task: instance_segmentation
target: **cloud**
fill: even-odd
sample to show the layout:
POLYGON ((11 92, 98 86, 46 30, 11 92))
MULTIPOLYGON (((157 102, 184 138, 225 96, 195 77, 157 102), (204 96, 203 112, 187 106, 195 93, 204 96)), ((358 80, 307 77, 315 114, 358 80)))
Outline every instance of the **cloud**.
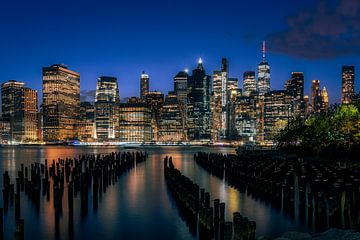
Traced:
POLYGON ((95 94, 96 90, 82 90, 80 93, 80 101, 82 102, 86 101, 90 102, 94 102, 95 94))
POLYGON ((314 60, 319 59, 328 59, 345 56, 355 56, 360 55, 360 1, 356 0, 337 0, 333 1, 323 0, 318 0, 314 6, 299 10, 294 14, 286 18, 286 28, 281 31, 271 33, 267 37, 270 52, 285 54, 295 57, 314 60))

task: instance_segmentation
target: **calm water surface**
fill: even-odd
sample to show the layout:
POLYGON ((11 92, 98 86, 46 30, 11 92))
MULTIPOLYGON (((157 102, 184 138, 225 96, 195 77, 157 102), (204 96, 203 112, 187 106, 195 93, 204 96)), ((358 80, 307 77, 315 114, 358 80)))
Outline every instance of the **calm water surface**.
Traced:
MULTIPOLYGON (((246 195, 227 185, 225 181, 209 174, 193 161, 193 154, 199 151, 213 151, 227 153, 234 153, 234 149, 224 148, 190 147, 146 147, 142 149, 150 155, 147 161, 138 165, 120 178, 115 186, 109 186, 99 201, 98 210, 93 210, 90 196, 88 216, 82 217, 80 213, 80 195, 74 202, 74 238, 79 239, 113 239, 117 238, 126 239, 197 239, 190 232, 185 222, 180 218, 177 206, 167 189, 163 175, 163 160, 166 155, 173 157, 174 165, 185 175, 210 192, 212 199, 219 198, 226 203, 226 212, 228 221, 232 219, 232 212, 239 211, 251 220, 255 220, 257 225, 257 236, 264 235, 271 237, 276 237, 289 230, 305 231, 309 230, 301 223, 284 214, 280 210, 272 208, 269 204, 246 195)), ((118 147, 92 147, 36 146, 34 147, 8 147, 0 148, 0 172, 9 171, 10 175, 14 176, 21 163, 29 165, 34 161, 44 162, 46 158, 50 161, 57 158, 76 157, 81 154, 104 154, 115 151, 123 151, 118 147)), ((47 203, 46 198, 41 197, 40 209, 36 210, 25 194, 21 193, 21 216, 25 221, 25 239, 69 239, 68 231, 67 196, 63 195, 63 211, 60 221, 60 230, 55 235, 55 217, 52 199, 47 203)), ((5 231, 5 239, 12 239, 15 229, 14 222, 14 208, 10 207, 4 217, 5 231)), ((4 203, 1 195, 1 204, 4 203)), ((2 175, 0 181, 2 187, 2 175)))

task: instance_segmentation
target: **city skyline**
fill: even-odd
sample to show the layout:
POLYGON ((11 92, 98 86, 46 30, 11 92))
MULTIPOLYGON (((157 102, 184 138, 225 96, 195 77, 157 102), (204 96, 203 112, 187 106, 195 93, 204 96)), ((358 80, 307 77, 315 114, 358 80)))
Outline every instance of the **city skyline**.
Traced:
MULTIPOLYGON (((257 9, 257 3, 238 3, 230 1, 215 4, 211 1, 204 5, 202 1, 194 3, 183 1, 170 4, 156 4, 156 8, 149 3, 144 2, 139 6, 133 3, 115 3, 103 4, 99 7, 97 3, 90 3, 84 6, 80 3, 72 3, 73 8, 61 7, 48 14, 49 4, 38 4, 30 5, 24 3, 28 8, 17 8, 15 3, 6 2, 0 17, 1 22, 8 22, 7 26, 1 25, 3 36, 0 40, 0 49, 3 56, 0 60, 0 83, 6 82, 11 79, 26 82, 29 87, 37 90, 41 95, 41 68, 56 63, 64 63, 81 74, 81 93, 94 93, 98 76, 113 76, 118 78, 121 97, 139 96, 139 76, 143 70, 150 76, 150 91, 156 90, 166 93, 172 89, 172 79, 179 70, 195 68, 198 57, 202 57, 206 71, 211 72, 218 68, 218 62, 223 56, 229 60, 229 75, 241 79, 244 71, 256 71, 261 58, 261 40, 267 40, 267 59, 271 67, 271 90, 282 89, 283 83, 290 78, 292 72, 304 72, 305 80, 305 94, 310 96, 312 80, 319 79, 328 91, 330 103, 341 102, 341 65, 358 65, 358 49, 350 42, 345 43, 335 37, 342 34, 349 35, 355 40, 357 35, 353 27, 342 29, 343 25, 356 17, 359 7, 355 1, 335 1, 331 4, 321 5, 321 1, 303 1, 292 6, 284 1, 274 3, 262 2, 263 8, 257 9), (298 26, 311 27, 295 20, 310 11, 309 22, 321 29, 317 38, 306 37, 315 41, 305 44, 310 50, 301 55, 295 51, 305 50, 294 43, 293 49, 279 49, 279 37, 284 31, 290 38, 298 26), (329 20, 336 27, 337 31, 329 29, 320 24, 314 16, 321 15, 321 9, 325 9, 329 16, 336 16, 329 20), (154 17, 147 23, 145 17, 139 16, 150 12, 154 17), (208 17, 219 9, 219 18, 208 17), (133 16, 127 14, 135 9, 140 13, 133 16), (316 47, 320 48, 312 56, 308 53, 316 47), (327 56, 322 53, 323 45, 327 46, 327 56), (18 19, 9 18, 15 13, 21 17, 18 19), (74 16, 75 21, 67 19, 63 16, 74 16), (33 10, 41 17, 29 15, 33 10), (57 38, 53 38, 54 28, 58 34, 57 38), (253 21, 254 14, 260 19, 253 21), (261 24, 264 20, 269 24, 261 24), (204 11, 194 11, 200 8, 204 11), (200 21, 201 27, 196 27, 200 21), (44 18, 50 20, 45 23, 44 18), (155 24, 156 28, 149 28, 155 24), (103 18, 108 15, 112 17, 103 18)), ((356 79, 355 90, 359 89, 356 79)), ((281 43, 286 47, 290 44, 281 43)))

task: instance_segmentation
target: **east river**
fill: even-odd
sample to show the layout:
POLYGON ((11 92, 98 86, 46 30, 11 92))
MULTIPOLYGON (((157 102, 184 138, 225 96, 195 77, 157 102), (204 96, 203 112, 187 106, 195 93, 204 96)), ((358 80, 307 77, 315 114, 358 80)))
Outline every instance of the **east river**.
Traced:
MULTIPOLYGON (((233 212, 239 211, 243 215, 256 222, 256 236, 279 237, 284 231, 311 231, 305 224, 284 213, 279 209, 273 208, 270 204, 240 192, 222 180, 210 174, 195 163, 193 159, 193 154, 199 151, 210 151, 235 154, 234 149, 228 148, 188 147, 145 147, 133 149, 125 149, 114 146, 79 147, 61 146, 19 146, 15 147, 0 147, 0 154, 1 188, 3 184, 2 174, 8 170, 12 181, 21 164, 28 165, 35 161, 43 163, 46 158, 50 162, 59 158, 73 158, 83 154, 103 154, 120 151, 146 151, 149 156, 146 162, 141 163, 119 178, 117 184, 108 187, 107 191, 99 201, 98 207, 95 211, 90 203, 88 212, 86 216, 81 216, 79 208, 79 199, 74 201, 74 239, 197 239, 190 232, 186 222, 181 218, 176 203, 167 188, 163 174, 163 160, 165 156, 172 156, 174 164, 184 175, 190 178, 200 186, 210 192, 212 199, 218 198, 226 204, 226 219, 231 220, 233 212)), ((22 192, 21 197, 21 216, 25 221, 25 239, 68 239, 68 219, 66 195, 62 198, 64 209, 60 218, 59 229, 56 234, 53 202, 41 197, 40 209, 36 209, 22 192)), ((12 239, 15 229, 14 209, 11 205, 4 215, 4 233, 5 239, 12 239)), ((1 207, 3 204, 3 197, 1 197, 1 207)))

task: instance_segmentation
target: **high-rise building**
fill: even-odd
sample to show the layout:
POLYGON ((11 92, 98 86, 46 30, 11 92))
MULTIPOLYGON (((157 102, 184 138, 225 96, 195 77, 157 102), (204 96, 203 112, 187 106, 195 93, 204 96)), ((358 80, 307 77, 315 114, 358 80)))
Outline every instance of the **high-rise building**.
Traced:
POLYGON ((140 98, 145 99, 146 94, 149 92, 149 75, 147 74, 143 71, 141 75, 140 82, 140 98))
POLYGON ((243 95, 246 96, 251 96, 249 95, 253 92, 256 92, 257 88, 256 83, 255 72, 253 71, 245 71, 243 75, 243 95))
POLYGON ((211 135, 210 120, 211 116, 210 105, 210 76, 206 75, 201 58, 200 58, 198 62, 198 67, 192 71, 192 76, 190 77, 188 86, 189 88, 189 102, 188 111, 189 115, 188 119, 189 127, 189 138, 192 140, 210 140, 211 135))
POLYGON ((1 85, 1 94, 2 102, 1 100, 2 108, 2 119, 5 121, 9 122, 10 126, 10 131, 9 135, 10 137, 10 141, 15 141, 16 137, 17 138, 14 134, 16 126, 15 120, 19 118, 19 114, 21 114, 20 110, 22 99, 21 101, 22 91, 23 90, 25 83, 14 80, 11 80, 1 85))
POLYGON ((342 69, 342 86, 341 103, 343 104, 347 104, 351 103, 355 95, 355 91, 354 87, 355 83, 355 67, 353 66, 343 66, 342 69))
POLYGON ((235 123, 236 119, 235 112, 235 102, 237 97, 241 95, 241 91, 238 86, 238 79, 236 78, 228 78, 227 89, 227 93, 226 114, 226 137, 227 139, 231 139, 236 138, 236 132, 235 123))
POLYGON ((80 118, 78 130, 79 134, 78 135, 79 140, 90 142, 88 141, 93 141, 95 134, 95 108, 93 104, 89 102, 81 102, 80 105, 80 118))
POLYGON ((270 67, 266 59, 266 48, 265 41, 263 41, 262 51, 263 55, 262 61, 258 66, 258 77, 257 90, 259 93, 260 94, 264 94, 270 91, 270 67))
POLYGON ((119 95, 119 91, 117 78, 103 76, 98 78, 95 99, 95 139, 102 141, 105 140, 117 140, 119 136, 119 106, 120 100, 119 95))
POLYGON ((288 91, 280 90, 276 90, 265 94, 264 103, 264 128, 265 140, 272 140, 281 129, 285 128, 292 117, 292 107, 293 97, 288 91))
POLYGON ((166 142, 176 142, 183 141, 185 138, 184 134, 182 121, 180 108, 179 107, 179 103, 175 92, 169 92, 167 96, 165 97, 165 101, 161 110, 160 110, 159 133, 159 141, 166 142))
POLYGON ((321 93, 322 101, 321 111, 323 112, 327 112, 329 107, 329 99, 327 91, 325 86, 324 86, 321 93))
POLYGON ((320 86, 320 80, 314 80, 313 79, 311 88, 312 96, 311 100, 312 99, 311 103, 313 112, 320 112, 322 107, 322 98, 320 86))
POLYGON ((49 67, 43 67, 43 100, 42 104, 43 112, 43 135, 44 141, 49 142, 65 141, 77 138, 76 126, 77 126, 79 117, 80 99, 80 74, 68 69, 67 66, 56 64, 49 67))
POLYGON ((127 142, 136 143, 151 142, 151 110, 147 106, 145 102, 138 101, 136 102, 120 103, 119 114, 119 121, 120 125, 119 129, 120 135, 120 139, 119 137, 120 142, 127 142))
POLYGON ((148 93, 147 93, 145 97, 145 101, 147 106, 151 111, 151 121, 152 131, 151 140, 156 141, 158 140, 158 134, 160 115, 160 111, 163 106, 164 100, 164 94, 158 91, 152 91, 148 93))
POLYGON ((229 86, 228 59, 224 58, 223 57, 222 62, 221 70, 214 71, 213 78, 212 95, 213 93, 212 102, 213 100, 212 122, 213 134, 213 140, 218 142, 221 138, 225 138, 227 135, 227 128, 228 124, 227 123, 228 117, 227 113, 228 93, 229 87, 231 88, 234 86, 229 86))
POLYGON ((184 71, 180 71, 174 78, 174 90, 178 100, 181 116, 181 118, 183 126, 182 126, 184 134, 184 140, 187 140, 187 121, 188 111, 187 107, 188 103, 188 84, 189 78, 188 71, 186 70, 184 71))
POLYGON ((8 121, 10 125, 10 140, 12 141, 23 142, 34 141, 38 140, 38 104, 37 91, 25 87, 24 83, 12 80, 2 84, 2 113, 3 119, 8 121))
POLYGON ((215 142, 219 142, 222 135, 223 134, 222 129, 222 100, 221 96, 222 92, 222 72, 218 70, 215 70, 213 74, 213 82, 211 100, 212 125, 212 141, 215 142))
POLYGON ((235 105, 235 123, 236 133, 237 139, 246 142, 255 142, 257 133, 256 128, 256 115, 257 117, 256 110, 257 106, 256 96, 252 93, 248 96, 240 96, 240 95, 236 98, 235 105))
POLYGON ((287 93, 293 98, 292 101, 293 112, 296 118, 297 117, 303 118, 305 117, 305 113, 304 92, 304 74, 301 72, 292 72, 291 77, 291 79, 285 84, 287 93))

